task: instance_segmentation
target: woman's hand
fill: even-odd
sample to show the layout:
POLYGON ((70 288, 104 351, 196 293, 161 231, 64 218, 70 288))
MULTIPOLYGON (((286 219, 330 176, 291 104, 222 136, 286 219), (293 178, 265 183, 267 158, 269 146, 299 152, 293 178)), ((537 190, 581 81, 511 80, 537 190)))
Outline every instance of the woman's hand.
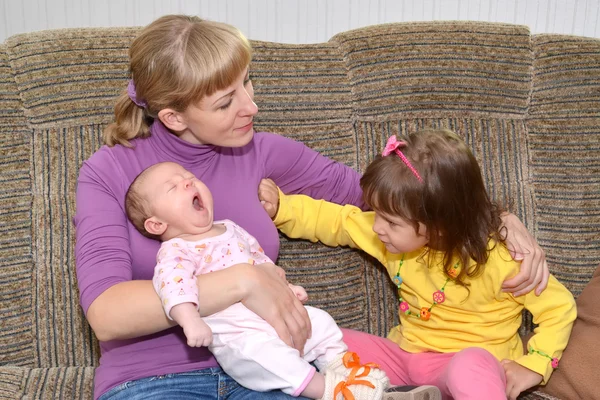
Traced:
POLYGON ((271 219, 274 219, 277 214, 279 205, 279 193, 277 185, 270 179, 262 179, 259 185, 258 193, 261 203, 271 219))
POLYGON ((503 286, 504 291, 513 293, 514 296, 519 296, 530 292, 534 289, 537 296, 547 287, 549 276, 549 271, 544 251, 530 234, 520 220, 514 214, 506 213, 502 215, 502 220, 507 232, 506 243, 508 249, 513 259, 517 261, 522 261, 519 273, 513 277, 504 281, 503 286))
POLYGON ((311 323, 306 309, 289 288, 285 279, 281 275, 282 269, 269 263, 255 265, 247 270, 247 277, 244 281, 243 296, 241 302, 248 308, 267 321, 275 330, 280 338, 287 344, 297 349, 303 355, 304 346, 311 333, 311 323))
POLYGON ((505 371, 506 379, 506 395, 508 400, 516 400, 520 393, 541 383, 543 378, 540 374, 526 368, 511 360, 504 359, 500 362, 505 371))

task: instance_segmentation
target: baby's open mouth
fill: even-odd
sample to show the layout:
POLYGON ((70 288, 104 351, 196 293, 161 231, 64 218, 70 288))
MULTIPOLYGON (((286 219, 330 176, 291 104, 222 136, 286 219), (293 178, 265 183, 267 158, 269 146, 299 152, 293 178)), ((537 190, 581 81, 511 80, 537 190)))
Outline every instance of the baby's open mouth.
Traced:
POLYGON ((197 193, 193 198, 193 206, 196 210, 201 211, 204 209, 203 206, 200 196, 197 193))

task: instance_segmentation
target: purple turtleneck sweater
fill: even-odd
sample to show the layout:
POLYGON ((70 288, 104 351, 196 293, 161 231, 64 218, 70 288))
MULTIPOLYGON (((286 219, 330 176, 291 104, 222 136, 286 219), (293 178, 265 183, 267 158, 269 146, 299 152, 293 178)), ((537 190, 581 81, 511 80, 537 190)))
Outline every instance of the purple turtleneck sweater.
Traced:
MULTIPOLYGON (((268 256, 273 260, 277 259, 279 248, 278 232, 258 200, 257 190, 261 178, 272 178, 285 193, 301 193, 343 204, 349 203, 362 206, 359 176, 353 169, 325 158, 302 144, 275 134, 257 133, 249 144, 240 148, 227 148, 208 145, 193 145, 174 136, 158 121, 151 128, 152 135, 146 139, 135 139, 133 148, 104 146, 81 165, 77 188, 77 210, 74 219, 76 230, 76 265, 81 304, 85 313, 93 301, 108 288, 120 282, 132 280, 151 280, 160 243, 143 237, 128 221, 124 209, 125 194, 131 182, 143 169, 158 162, 169 161, 177 162, 193 173, 209 187, 213 194, 215 220, 228 219, 234 221, 256 237, 268 256)), ((188 347, 180 326, 136 339, 101 342, 100 364, 95 373, 95 399, 119 383, 150 376, 196 370, 216 366, 216 361, 207 349, 188 347)))

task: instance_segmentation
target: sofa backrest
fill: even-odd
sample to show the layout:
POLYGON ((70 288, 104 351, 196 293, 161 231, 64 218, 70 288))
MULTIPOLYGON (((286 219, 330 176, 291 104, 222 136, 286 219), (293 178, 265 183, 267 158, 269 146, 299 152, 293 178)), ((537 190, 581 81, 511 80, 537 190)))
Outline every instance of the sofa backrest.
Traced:
MULTIPOLYGON (((276 132, 300 140, 324 154, 361 171, 380 150, 389 134, 403 134, 427 127, 447 127, 460 133, 473 149, 491 194, 500 201, 513 200, 513 210, 546 248, 552 271, 577 295, 591 275, 600 257, 598 230, 600 223, 600 154, 600 41, 559 36, 531 36, 526 26, 465 22, 387 24, 340 33, 326 43, 303 45, 256 42, 251 72, 260 112, 255 121, 256 129, 276 132)), ((0 146, 3 150, 0 174, 4 187, 0 200, 4 233, 0 254, 0 318, 3 328, 0 337, 0 365, 44 368, 98 365, 97 343, 79 307, 73 252, 74 234, 71 221, 75 210, 74 192, 79 167, 102 143, 101 132, 112 119, 113 100, 127 86, 127 47, 140 28, 92 28, 41 32, 10 37, 0 49, 0 146)), ((311 304, 329 311, 342 326, 384 335, 397 320, 395 292, 383 270, 361 253, 283 239, 279 262, 288 271, 289 280, 304 285, 311 294, 311 304)))
POLYGON ((541 34, 532 36, 532 51, 534 58, 532 77, 533 81, 527 119, 528 147, 536 205, 536 237, 547 253, 547 258, 553 274, 577 296, 584 289, 600 260, 600 39, 561 35, 541 34))

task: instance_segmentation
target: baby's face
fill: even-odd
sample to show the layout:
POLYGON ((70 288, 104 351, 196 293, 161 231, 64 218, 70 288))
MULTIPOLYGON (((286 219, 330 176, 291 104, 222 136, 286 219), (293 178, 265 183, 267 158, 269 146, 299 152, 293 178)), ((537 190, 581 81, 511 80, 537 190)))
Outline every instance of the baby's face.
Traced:
POLYGON ((143 181, 141 190, 149 201, 152 214, 167 224, 174 234, 197 234, 205 232, 212 227, 213 219, 213 199, 210 191, 206 185, 195 177, 196 176, 178 164, 168 162, 159 164, 153 167, 143 181))

